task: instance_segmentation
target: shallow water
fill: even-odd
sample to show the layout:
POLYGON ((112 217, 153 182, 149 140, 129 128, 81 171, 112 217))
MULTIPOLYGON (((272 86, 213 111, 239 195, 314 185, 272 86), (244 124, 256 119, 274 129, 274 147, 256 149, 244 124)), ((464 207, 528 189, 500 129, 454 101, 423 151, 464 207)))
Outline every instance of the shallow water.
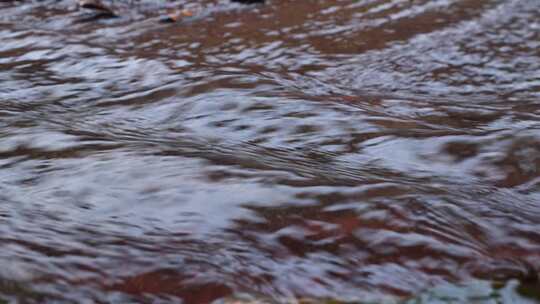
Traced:
POLYGON ((492 282, 514 288, 504 303, 536 302, 530 291, 539 290, 540 244, 540 2, 534 0, 371 0, 269 1, 264 5, 246 6, 225 1, 197 1, 113 3, 120 18, 92 20, 70 0, 0 2, 0 299, 26 302, 166 302, 205 303, 246 293, 278 302, 301 298, 318 299, 393 301, 405 300, 448 285, 465 286, 477 281, 485 292, 492 282), (158 22, 170 6, 187 6, 196 14, 172 25, 158 22))

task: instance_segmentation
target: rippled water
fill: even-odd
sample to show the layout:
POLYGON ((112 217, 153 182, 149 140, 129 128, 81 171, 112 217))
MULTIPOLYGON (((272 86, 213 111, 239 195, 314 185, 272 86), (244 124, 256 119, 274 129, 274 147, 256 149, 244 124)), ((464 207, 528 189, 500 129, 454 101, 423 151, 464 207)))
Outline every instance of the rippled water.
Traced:
POLYGON ((431 302, 430 294, 440 291, 461 304, 470 288, 478 301, 492 302, 496 294, 505 303, 533 303, 538 300, 540 259, 540 2, 536 0, 333 0, 305 1, 270 0, 264 5, 241 5, 225 1, 113 2, 118 18, 95 20, 70 0, 2 1, 0 9, 0 299, 25 302, 167 302, 204 303, 245 294, 280 302, 302 299, 391 302, 414 298, 431 302), (196 13, 174 24, 159 23, 167 8, 185 5, 196 13))

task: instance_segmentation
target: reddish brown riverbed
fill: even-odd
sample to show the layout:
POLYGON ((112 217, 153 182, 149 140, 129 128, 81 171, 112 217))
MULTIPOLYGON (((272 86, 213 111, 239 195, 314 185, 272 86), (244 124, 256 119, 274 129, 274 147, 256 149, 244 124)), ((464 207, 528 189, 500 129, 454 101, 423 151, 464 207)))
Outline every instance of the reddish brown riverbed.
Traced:
POLYGON ((207 303, 246 294, 279 302, 309 299, 391 303, 414 298, 430 303, 430 294, 440 292, 444 298, 475 296, 486 303, 537 303, 540 265, 540 0, 328 0, 310 1, 270 0, 264 5, 247 6, 226 1, 198 1, 113 3, 119 18, 92 20, 87 13, 77 11, 74 0, 46 1, 0 1, 0 300, 28 303, 207 303), (167 8, 184 5, 195 14, 176 23, 159 23, 167 8))

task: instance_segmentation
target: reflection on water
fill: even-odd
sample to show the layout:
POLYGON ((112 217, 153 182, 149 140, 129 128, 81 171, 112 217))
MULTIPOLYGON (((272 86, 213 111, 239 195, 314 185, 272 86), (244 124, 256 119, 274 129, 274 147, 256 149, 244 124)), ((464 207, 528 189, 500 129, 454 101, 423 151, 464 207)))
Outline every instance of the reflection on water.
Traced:
POLYGON ((226 1, 197 1, 113 3, 120 18, 88 21, 71 1, 0 1, 0 298, 34 302, 79 302, 84 298, 99 302, 168 302, 205 303, 246 294, 270 300, 319 299, 393 301, 410 299, 434 303, 438 297, 464 303, 468 297, 488 302, 495 296, 505 303, 538 302, 540 253, 540 2, 534 0, 476 1, 459 0, 269 1, 263 5, 247 6, 226 1), (181 5, 198 12, 176 24, 159 23, 167 8, 181 5))

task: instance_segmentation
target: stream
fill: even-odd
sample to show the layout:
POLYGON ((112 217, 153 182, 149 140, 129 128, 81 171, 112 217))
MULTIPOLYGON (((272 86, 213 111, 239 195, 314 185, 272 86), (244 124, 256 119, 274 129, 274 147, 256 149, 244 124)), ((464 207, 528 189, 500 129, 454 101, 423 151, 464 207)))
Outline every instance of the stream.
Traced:
POLYGON ((149 0, 108 2, 117 18, 95 18, 71 0, 1 1, 0 9, 0 303, 228 303, 324 303, 328 301, 370 303, 496 303, 540 303, 540 0, 268 0, 263 4, 248 5, 222 0, 149 0), (185 8, 194 14, 169 23, 162 20, 171 8, 185 8))

